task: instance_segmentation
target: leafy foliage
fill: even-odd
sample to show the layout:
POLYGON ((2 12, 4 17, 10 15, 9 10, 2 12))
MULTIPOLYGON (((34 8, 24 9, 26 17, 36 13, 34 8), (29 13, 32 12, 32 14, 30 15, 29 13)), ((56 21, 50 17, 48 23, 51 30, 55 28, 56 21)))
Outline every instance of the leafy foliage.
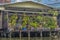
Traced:
POLYGON ((39 27, 38 26, 38 23, 36 22, 30 22, 30 25, 35 28, 39 27))
POLYGON ((8 22, 8 24, 10 27, 14 27, 16 25, 16 21, 18 17, 17 18, 17 14, 13 14, 10 18, 8 22))
POLYGON ((49 10, 48 13, 52 14, 54 16, 58 16, 58 11, 49 10))
POLYGON ((45 23, 43 24, 44 26, 45 27, 53 29, 57 27, 57 21, 52 17, 45 17, 45 21, 44 19, 45 23))
POLYGON ((22 23, 22 27, 24 27, 28 24, 29 20, 29 15, 28 17, 25 13, 23 16, 24 16, 22 20, 23 22, 22 23))
MULTIPOLYGON (((37 15, 34 15, 31 17, 27 15, 24 13, 22 19, 22 28, 27 26, 28 25, 32 26, 32 27, 36 28, 40 25, 42 25, 44 27, 54 29, 56 26, 57 28, 57 20, 56 20, 52 17, 48 16, 44 16, 40 15, 41 14, 43 13, 40 13, 39 15, 35 16, 37 15)), ((15 26, 16 25, 16 21, 18 17, 17 18, 17 14, 15 14, 11 16, 9 20, 9 26, 15 26)), ((48 11, 51 13, 52 12, 53 15, 56 16, 58 15, 58 12, 57 11, 50 11, 52 10, 48 11)))

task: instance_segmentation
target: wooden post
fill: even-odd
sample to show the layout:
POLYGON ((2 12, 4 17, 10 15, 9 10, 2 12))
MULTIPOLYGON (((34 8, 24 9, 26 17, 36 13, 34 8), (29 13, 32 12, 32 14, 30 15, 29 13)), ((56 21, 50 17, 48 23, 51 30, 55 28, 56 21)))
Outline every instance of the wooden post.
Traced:
MULTIPOLYGON (((8 12, 7 13, 7 25, 9 28, 8 24, 9 26, 8 21, 9 21, 8 12)), ((11 29, 9 27, 10 34, 9 35, 9 39, 11 40, 11 29)))
POLYGON ((58 40, 60 39, 60 30, 58 30, 58 35, 57 33, 58 37, 58 40))
POLYGON ((21 40, 21 29, 20 31, 20 40, 21 40))
POLYGON ((1 29, 2 27, 2 10, 1 13, 1 20, 0 18, 1 22, 1 29))
POLYGON ((40 32, 41 40, 42 40, 42 28, 40 32))
POLYGON ((30 30, 28 30, 28 40, 30 40, 30 30))
POLYGON ((30 27, 28 23, 28 40, 30 40, 30 27))
POLYGON ((50 30, 50 40, 51 40, 51 28, 50 30))
POLYGON ((42 40, 42 29, 43 31, 42 27, 42 23, 40 26, 40 32, 41 40, 42 40))
MULTIPOLYGON (((19 36, 20 36, 20 40, 22 40, 22 34, 21 33, 22 32, 22 23, 21 26, 18 27, 20 28, 20 35, 19 36)), ((20 16, 21 17, 21 16, 20 16)), ((20 19, 21 19, 21 18, 20 19)))
POLYGON ((30 40, 30 30, 29 19, 27 23, 28 25, 28 40, 30 40))
MULTIPOLYGON (((1 12, 1 28, 2 26, 2 10, 1 12)), ((2 30, 1 36, 3 35, 3 31, 2 30)), ((3 38, 1 38, 1 39, 2 39, 3 38)))

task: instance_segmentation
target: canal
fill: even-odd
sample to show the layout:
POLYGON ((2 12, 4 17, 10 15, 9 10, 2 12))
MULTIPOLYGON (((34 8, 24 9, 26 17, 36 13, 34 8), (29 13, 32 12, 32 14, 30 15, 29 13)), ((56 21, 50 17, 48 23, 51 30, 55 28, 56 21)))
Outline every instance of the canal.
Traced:
POLYGON ((43 38, 39 37, 32 37, 29 39, 27 38, 29 37, 22 37, 21 39, 19 38, 0 38, 0 40, 55 40, 59 40, 60 38, 56 38, 46 37, 41 37, 43 38))

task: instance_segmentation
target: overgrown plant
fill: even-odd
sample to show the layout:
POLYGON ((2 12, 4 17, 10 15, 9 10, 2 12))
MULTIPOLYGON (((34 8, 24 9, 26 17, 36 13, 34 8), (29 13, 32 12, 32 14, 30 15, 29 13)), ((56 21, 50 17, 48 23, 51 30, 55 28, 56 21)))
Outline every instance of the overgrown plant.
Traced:
POLYGON ((14 14, 10 16, 8 22, 9 27, 12 27, 13 28, 16 24, 17 19, 17 17, 18 19, 17 14, 14 14))
POLYGON ((29 25, 29 16, 24 13, 22 20, 22 28, 27 26, 28 23, 29 25))
POLYGON ((48 13, 52 14, 54 16, 58 16, 58 11, 54 10, 56 11, 50 10, 48 10, 48 13))

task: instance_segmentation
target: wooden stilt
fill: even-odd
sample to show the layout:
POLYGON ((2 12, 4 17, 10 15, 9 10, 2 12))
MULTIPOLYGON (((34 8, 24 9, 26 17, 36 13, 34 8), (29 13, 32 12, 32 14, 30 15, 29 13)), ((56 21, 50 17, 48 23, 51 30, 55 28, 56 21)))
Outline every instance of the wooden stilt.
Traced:
POLYGON ((30 40, 30 31, 28 31, 28 40, 30 40))
POLYGON ((41 34, 41 40, 42 40, 42 29, 41 32, 40 36, 41 34))
POLYGON ((51 30, 50 32, 50 40, 51 40, 51 30))
POLYGON ((21 40, 21 29, 20 31, 20 40, 21 40))

